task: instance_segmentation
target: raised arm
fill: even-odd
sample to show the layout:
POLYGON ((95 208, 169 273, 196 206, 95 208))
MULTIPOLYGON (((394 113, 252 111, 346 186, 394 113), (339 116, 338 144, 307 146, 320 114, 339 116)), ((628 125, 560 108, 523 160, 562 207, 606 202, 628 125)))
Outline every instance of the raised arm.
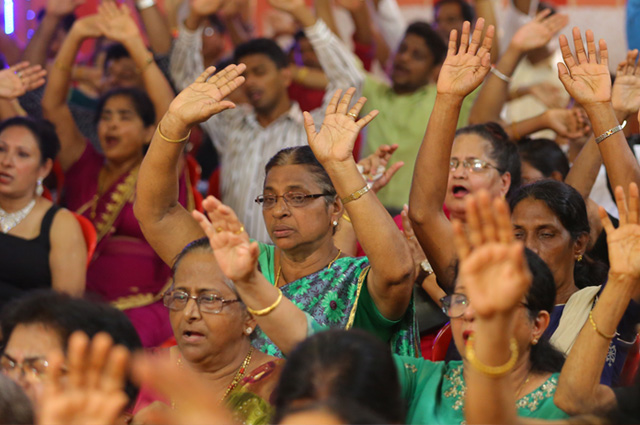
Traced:
POLYGON ((321 130, 316 133, 314 120, 308 112, 304 113, 307 139, 316 157, 326 170, 351 220, 357 238, 369 259, 371 267, 367 280, 368 289, 379 311, 388 319, 395 320, 403 316, 409 303, 415 276, 414 264, 407 241, 375 194, 369 192, 367 184, 358 170, 352 152, 355 141, 360 131, 377 115, 378 111, 373 111, 361 119, 357 118, 367 99, 361 97, 353 108, 348 108, 356 89, 350 88, 340 100, 340 91, 336 92, 327 108, 321 130))
POLYGON ((167 17, 162 13, 154 1, 144 0, 137 0, 135 3, 144 27, 147 34, 151 50, 157 54, 169 54, 171 48, 172 40, 171 32, 167 17))
POLYGON ((548 109, 540 115, 522 121, 511 123, 511 125, 505 126, 505 131, 511 140, 518 140, 523 137, 541 130, 549 129, 555 132, 558 136, 571 139, 576 139, 584 136, 590 130, 586 125, 586 118, 579 109, 548 109))
POLYGON ((128 7, 124 4, 119 6, 112 0, 104 0, 99 7, 100 27, 105 36, 120 43, 125 46, 142 77, 145 90, 153 103, 158 121, 164 115, 174 97, 173 91, 165 76, 155 62, 152 53, 146 48, 138 27, 135 22, 128 7))
POLYGON ((602 158, 606 167, 612 186, 621 186, 626 189, 631 182, 640 183, 640 167, 627 142, 623 132, 619 130, 619 122, 612 104, 612 95, 611 82, 608 67, 608 52, 605 40, 599 40, 600 62, 597 58, 597 50, 592 30, 586 30, 586 51, 582 40, 580 30, 575 26, 573 34, 576 56, 572 54, 567 39, 564 35, 560 35, 560 45, 563 57, 565 63, 558 63, 559 77, 565 88, 574 99, 584 107, 590 120, 596 140, 600 139, 598 146, 602 158))
POLYGON ((566 361, 561 373, 555 398, 556 405, 570 414, 599 413, 606 411, 615 406, 615 398, 612 389, 599 383, 604 363, 608 353, 611 339, 617 337, 616 330, 631 299, 638 301, 640 297, 640 198, 637 184, 631 183, 629 189, 629 201, 627 205, 624 192, 621 187, 616 187, 615 194, 620 217, 620 227, 615 229, 604 209, 600 206, 600 217, 607 235, 610 263, 609 277, 607 283, 591 313, 590 317, 580 333, 566 361))
POLYGON ((444 213, 443 208, 448 182, 450 156, 459 115, 464 98, 480 84, 490 69, 490 49, 495 28, 489 26, 483 41, 481 37, 484 25, 483 19, 478 19, 473 35, 470 41, 470 22, 464 22, 460 48, 456 53, 457 35, 455 29, 450 36, 447 55, 438 78, 436 98, 425 135, 416 160, 410 194, 409 214, 416 235, 440 282, 445 286, 450 285, 452 278, 449 268, 456 256, 453 244, 453 233, 451 225, 444 213))
POLYGON ((48 83, 46 86, 42 100, 43 116, 55 125, 57 134, 61 144, 61 149, 58 155, 58 159, 63 170, 69 169, 81 156, 86 146, 86 141, 75 123, 67 102, 67 96, 70 85, 71 74, 75 58, 83 41, 87 38, 98 37, 103 35, 99 25, 99 15, 91 15, 75 21, 75 22, 58 52, 54 65, 49 73, 48 83))
POLYGON ((22 55, 22 59, 29 62, 34 65, 38 64, 44 67, 46 66, 48 51, 63 18, 73 12, 77 6, 82 4, 87 0, 50 0, 46 2, 45 9, 46 13, 26 47, 22 55))
POLYGON ((178 201, 179 161, 190 132, 193 127, 221 111, 236 106, 231 102, 221 100, 244 82, 244 78, 239 76, 246 68, 242 65, 231 65, 212 77, 215 68, 210 67, 174 99, 167 112, 162 118, 152 139, 151 144, 139 171, 134 211, 146 239, 156 252, 168 265, 172 265, 176 256, 188 243, 205 235, 196 222, 178 201))
POLYGON ((13 100, 29 91, 44 85, 45 81, 46 71, 39 65, 31 65, 27 62, 22 62, 6 69, 0 70, 0 99, 9 100, 13 100))
POLYGON ((469 124, 474 124, 500 120, 500 112, 508 99, 510 78, 520 61, 527 52, 546 45, 568 22, 568 15, 558 14, 550 15, 551 11, 547 9, 538 14, 535 19, 522 26, 515 34, 503 56, 499 58, 492 73, 484 83, 472 108, 469 119, 469 124))

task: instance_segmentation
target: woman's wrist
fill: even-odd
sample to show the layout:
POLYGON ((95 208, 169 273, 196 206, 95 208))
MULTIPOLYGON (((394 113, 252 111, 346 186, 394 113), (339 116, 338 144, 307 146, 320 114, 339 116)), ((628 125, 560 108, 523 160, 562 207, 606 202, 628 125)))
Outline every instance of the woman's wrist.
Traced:
POLYGON ((181 139, 187 136, 191 130, 192 125, 188 125, 178 117, 168 111, 163 117, 158 125, 161 128, 162 134, 171 139, 181 139))

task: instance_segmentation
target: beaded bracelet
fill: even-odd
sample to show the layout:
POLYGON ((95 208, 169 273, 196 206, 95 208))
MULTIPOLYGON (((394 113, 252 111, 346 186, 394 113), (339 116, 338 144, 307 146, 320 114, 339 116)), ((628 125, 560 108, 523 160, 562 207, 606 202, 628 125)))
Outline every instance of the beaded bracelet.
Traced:
POLYGON ((280 303, 282 301, 283 295, 282 291, 278 288, 277 287, 279 294, 275 302, 270 306, 263 309, 258 310, 254 310, 250 308, 247 306, 246 308, 249 313, 254 316, 264 316, 268 314, 274 310, 280 303))
POLYGON ((589 314, 589 321, 593 328, 599 335, 608 340, 610 340, 614 338, 620 334, 618 332, 614 332, 614 334, 610 335, 608 335, 599 330, 594 320, 592 315, 592 311, 590 311, 589 314))
POLYGON ((474 336, 472 333, 468 339, 466 346, 466 358, 473 367, 480 372, 490 377, 499 377, 504 375, 511 371, 515 365, 518 357, 518 347, 516 338, 511 338, 510 345, 511 357, 506 363, 500 366, 489 366, 482 363, 477 359, 474 348, 474 336))

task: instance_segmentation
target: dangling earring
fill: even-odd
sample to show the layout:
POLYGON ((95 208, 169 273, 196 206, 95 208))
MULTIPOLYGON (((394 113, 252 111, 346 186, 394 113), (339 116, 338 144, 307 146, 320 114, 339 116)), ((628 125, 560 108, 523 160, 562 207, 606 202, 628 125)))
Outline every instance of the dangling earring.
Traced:
POLYGON ((579 263, 580 262, 583 260, 583 255, 579 254, 576 259, 579 263))
POLYGON ((336 220, 335 219, 332 223, 334 227, 338 225, 338 221, 336 220))
POLYGON ((246 330, 246 334, 249 335, 251 334, 253 329, 251 327, 247 327, 246 330))
POLYGON ((37 181, 37 185, 36 187, 35 194, 38 196, 42 196, 42 195, 44 191, 42 178, 39 178, 37 181))

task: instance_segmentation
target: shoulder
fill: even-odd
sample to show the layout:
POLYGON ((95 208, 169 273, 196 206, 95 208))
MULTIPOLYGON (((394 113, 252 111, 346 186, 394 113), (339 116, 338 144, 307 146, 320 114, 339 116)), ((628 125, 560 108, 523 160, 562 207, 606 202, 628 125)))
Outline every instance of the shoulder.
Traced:
POLYGON ((84 240, 83 232, 78 220, 73 213, 68 210, 67 209, 53 206, 52 209, 56 208, 51 226, 51 230, 50 233, 52 242, 62 242, 66 241, 71 244, 79 243, 84 240))

